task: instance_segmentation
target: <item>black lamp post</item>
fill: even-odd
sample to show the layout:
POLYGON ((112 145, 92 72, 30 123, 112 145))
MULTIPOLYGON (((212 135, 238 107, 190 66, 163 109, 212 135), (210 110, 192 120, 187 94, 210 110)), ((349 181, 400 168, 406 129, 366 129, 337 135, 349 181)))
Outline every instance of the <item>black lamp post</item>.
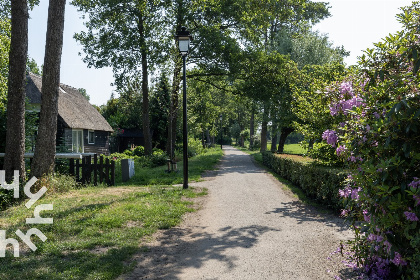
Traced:
POLYGON ((220 114, 220 143, 221 149, 223 149, 222 145, 223 141, 223 137, 222 124, 222 114, 220 114))
POLYGON ((186 189, 188 188, 188 147, 187 124, 187 108, 186 85, 186 57, 189 51, 190 41, 193 39, 186 27, 181 27, 181 31, 177 31, 177 33, 175 37, 178 43, 179 50, 182 56, 183 62, 183 188, 186 189))

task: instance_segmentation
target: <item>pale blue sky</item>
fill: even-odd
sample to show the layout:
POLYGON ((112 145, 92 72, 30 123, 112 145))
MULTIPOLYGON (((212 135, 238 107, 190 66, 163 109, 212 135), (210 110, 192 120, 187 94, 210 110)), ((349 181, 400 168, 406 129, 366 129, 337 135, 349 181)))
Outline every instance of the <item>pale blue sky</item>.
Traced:
MULTIPOLYGON (((329 0, 332 16, 314 27, 322 33, 328 33, 330 39, 337 46, 342 45, 352 54, 345 61, 348 65, 355 64, 362 51, 369 47, 390 33, 396 32, 400 27, 395 18, 399 7, 410 5, 412 0, 329 0)), ((73 34, 84 29, 80 15, 74 7, 67 5, 66 10, 63 53, 61 68, 61 82, 77 88, 85 88, 90 96, 92 104, 100 105, 105 104, 110 97, 113 89, 110 85, 113 81, 112 69, 88 69, 78 54, 82 47, 73 40, 73 34)), ((36 60, 39 65, 43 64, 47 18, 48 0, 41 0, 39 5, 30 13, 31 17, 29 24, 29 55, 36 60)))

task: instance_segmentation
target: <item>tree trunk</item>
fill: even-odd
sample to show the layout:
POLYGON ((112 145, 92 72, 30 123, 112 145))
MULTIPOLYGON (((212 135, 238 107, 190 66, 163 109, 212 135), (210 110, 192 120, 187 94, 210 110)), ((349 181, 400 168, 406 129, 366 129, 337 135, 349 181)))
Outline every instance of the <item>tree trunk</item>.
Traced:
POLYGON ((267 135, 268 117, 268 112, 269 112, 267 103, 265 103, 264 106, 263 119, 261 133, 261 147, 260 151, 263 152, 267 150, 267 135))
POLYGON ((278 153, 283 153, 284 149, 284 146, 288 135, 294 131, 294 129, 289 127, 283 127, 281 130, 280 141, 279 139, 278 153))
POLYGON ((172 86, 171 95, 170 116, 169 121, 168 137, 169 139, 167 147, 167 151, 171 158, 174 159, 174 152, 176 140, 177 128, 178 113, 179 99, 179 94, 181 78, 182 61, 178 55, 175 62, 175 67, 174 69, 172 86))
POLYGON ((49 0, 48 19, 46 41, 44 63, 42 81, 42 98, 38 133, 34 157, 31 170, 33 176, 40 177, 46 175, 54 170, 56 147, 57 119, 58 111, 58 99, 60 79, 60 70, 63 40, 65 6, 66 0, 49 0))
MULTIPOLYGON (((167 152, 172 160, 175 158, 174 153, 176 140, 177 130, 178 113, 179 103, 179 96, 180 84, 182 79, 181 75, 182 65, 182 60, 180 55, 175 55, 174 64, 175 65, 173 75, 171 95, 170 115, 169 119, 168 138, 167 152)), ((184 19, 186 12, 186 8, 183 0, 178 0, 173 2, 175 6, 176 13, 176 17, 175 30, 180 30, 183 25, 185 21, 184 19)))
POLYGON ((142 121, 144 140, 144 145, 145 155, 152 155, 152 143, 150 127, 149 108, 149 99, 148 76, 148 64, 146 47, 144 23, 144 18, 141 13, 139 16, 139 35, 140 35, 142 72, 142 116, 142 121))
POLYGON ((18 170, 20 175, 21 180, 25 179, 25 165, 24 161, 25 143, 25 105, 26 65, 28 46, 28 5, 26 0, 17 0, 11 2, 11 41, 9 57, 8 97, 7 102, 7 124, 6 141, 4 165, 6 180, 10 181, 14 175, 14 170, 18 170))
POLYGON ((272 126, 272 137, 271 152, 274 153, 276 152, 276 146, 278 134, 277 131, 277 124, 273 123, 272 126))
POLYGON ((309 141, 308 146, 308 151, 312 150, 313 148, 314 143, 314 139, 312 137, 309 141))
POLYGON ((208 143, 212 142, 211 141, 210 137, 210 133, 208 129, 206 129, 206 138, 208 143))
POLYGON ((255 119, 255 108, 253 103, 252 106, 251 112, 250 125, 250 148, 253 148, 254 144, 254 137, 253 137, 255 133, 254 129, 255 123, 254 125, 255 119))

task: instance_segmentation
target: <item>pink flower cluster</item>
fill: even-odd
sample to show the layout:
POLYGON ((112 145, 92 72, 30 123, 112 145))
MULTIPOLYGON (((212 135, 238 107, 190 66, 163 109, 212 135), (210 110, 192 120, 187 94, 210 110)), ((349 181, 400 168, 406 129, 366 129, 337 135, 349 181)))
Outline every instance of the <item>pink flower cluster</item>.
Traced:
POLYGON ((407 220, 412 221, 419 221, 419 220, 415 213, 407 211, 405 211, 404 214, 405 215, 407 220))
POLYGON ((340 189, 339 191, 339 195, 344 198, 352 197, 350 198, 357 201, 359 198, 359 192, 362 190, 361 187, 355 188, 354 189, 350 187, 346 187, 345 189, 340 189))
POLYGON ((338 157, 339 156, 347 151, 347 149, 345 145, 341 145, 336 149, 336 153, 338 157))
POLYGON ((363 100, 355 94, 351 82, 343 82, 340 86, 339 93, 340 91, 340 100, 336 103, 332 103, 329 108, 332 116, 336 115, 341 112, 345 115, 347 115, 349 110, 353 109, 355 107, 359 107, 363 104, 363 100))
POLYGON ((419 188, 420 186, 420 179, 416 177, 414 177, 412 182, 409 184, 407 185, 410 187, 415 188, 419 188))
POLYGON ((333 130, 325 130, 322 135, 322 139, 326 141, 328 144, 333 146, 334 147, 335 147, 337 142, 338 142, 338 137, 335 131, 333 130))

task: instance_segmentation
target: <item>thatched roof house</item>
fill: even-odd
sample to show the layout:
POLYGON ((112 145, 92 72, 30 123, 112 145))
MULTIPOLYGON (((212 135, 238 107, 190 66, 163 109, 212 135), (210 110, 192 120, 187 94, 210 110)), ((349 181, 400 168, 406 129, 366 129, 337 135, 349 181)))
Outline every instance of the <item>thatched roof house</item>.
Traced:
MULTIPOLYGON (((60 84, 58 99, 58 112, 57 147, 60 147, 61 151, 76 152, 91 152, 109 154, 109 136, 113 129, 95 107, 92 106, 89 102, 77 89, 64 84, 60 84)), ((26 94, 30 104, 27 109, 31 111, 40 111, 41 99, 42 77, 29 72, 27 76, 26 94)))

